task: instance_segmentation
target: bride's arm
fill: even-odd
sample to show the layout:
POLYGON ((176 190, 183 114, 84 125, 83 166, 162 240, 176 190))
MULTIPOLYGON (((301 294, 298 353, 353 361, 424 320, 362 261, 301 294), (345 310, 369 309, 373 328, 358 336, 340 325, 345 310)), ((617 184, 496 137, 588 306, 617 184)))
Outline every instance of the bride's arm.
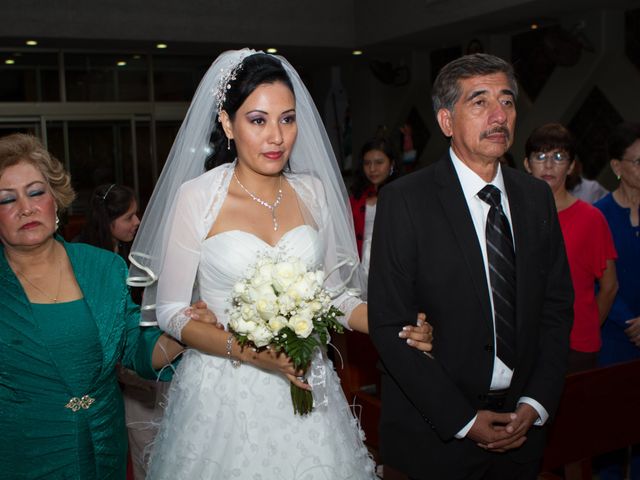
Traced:
POLYGON ((237 342, 233 334, 217 328, 212 324, 193 321, 187 323, 182 330, 182 342, 204 353, 225 357, 231 362, 236 360, 267 370, 281 373, 292 383, 301 388, 311 390, 310 386, 297 378, 305 373, 295 369, 290 359, 284 353, 277 353, 269 348, 258 351, 248 347, 241 347, 237 342))
POLYGON ((156 317, 160 328, 181 342, 181 333, 183 329, 191 321, 188 308, 191 302, 203 241, 206 236, 204 217, 206 212, 207 204, 200 186, 194 183, 186 183, 179 189, 173 214, 169 221, 170 223, 165 256, 158 281, 156 301, 156 317))

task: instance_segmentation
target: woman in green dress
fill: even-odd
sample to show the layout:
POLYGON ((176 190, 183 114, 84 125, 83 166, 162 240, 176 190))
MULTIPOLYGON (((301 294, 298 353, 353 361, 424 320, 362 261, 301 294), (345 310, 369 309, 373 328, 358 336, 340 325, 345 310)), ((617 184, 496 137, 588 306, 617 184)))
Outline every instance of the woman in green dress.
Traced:
MULTIPOLYGON (((126 282, 127 270, 124 260, 114 253, 83 244, 66 243, 56 233, 58 212, 69 206, 75 196, 68 176, 59 161, 52 157, 34 136, 16 134, 0 138, 0 313, 0 478, 23 479, 37 478, 58 479, 125 479, 127 442, 122 398, 117 382, 115 365, 120 363, 147 378, 169 379, 171 368, 162 369, 182 352, 183 346, 157 329, 139 327, 139 307, 132 302, 126 282)), ((200 302, 192 311, 194 319, 213 321, 200 302)))

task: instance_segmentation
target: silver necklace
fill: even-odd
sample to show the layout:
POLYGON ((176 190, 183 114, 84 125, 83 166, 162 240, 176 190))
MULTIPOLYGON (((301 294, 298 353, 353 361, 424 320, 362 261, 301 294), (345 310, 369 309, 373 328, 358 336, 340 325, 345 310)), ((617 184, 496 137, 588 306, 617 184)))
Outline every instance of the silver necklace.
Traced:
POLYGON ((283 195, 281 187, 282 175, 280 177, 278 190, 275 201, 271 204, 263 200, 254 194, 250 191, 242 184, 234 171, 233 175, 238 184, 250 197, 252 199, 259 204, 265 207, 271 211, 273 226, 274 231, 277 231, 279 226, 276 216, 276 210, 281 202, 283 195))

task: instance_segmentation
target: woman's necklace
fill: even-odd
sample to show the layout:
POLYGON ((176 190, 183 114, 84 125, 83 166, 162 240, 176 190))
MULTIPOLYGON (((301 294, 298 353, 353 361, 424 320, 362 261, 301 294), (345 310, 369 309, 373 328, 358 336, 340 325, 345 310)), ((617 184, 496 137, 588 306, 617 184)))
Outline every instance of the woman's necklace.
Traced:
POLYGON ((23 273, 15 269, 16 274, 22 278, 30 285, 43 295, 43 296, 49 300, 53 303, 57 303, 60 292, 61 284, 61 276, 62 272, 61 263, 61 259, 58 262, 58 278, 55 297, 51 297, 50 295, 35 284, 23 273))
POLYGON ((277 195, 275 200, 272 205, 263 200, 251 192, 242 184, 234 171, 234 177, 240 187, 256 202, 270 210, 272 215, 273 227, 274 231, 277 231, 279 226, 276 216, 276 209, 281 202, 283 195, 281 187, 282 175, 280 177, 279 181, 279 185, 277 195))

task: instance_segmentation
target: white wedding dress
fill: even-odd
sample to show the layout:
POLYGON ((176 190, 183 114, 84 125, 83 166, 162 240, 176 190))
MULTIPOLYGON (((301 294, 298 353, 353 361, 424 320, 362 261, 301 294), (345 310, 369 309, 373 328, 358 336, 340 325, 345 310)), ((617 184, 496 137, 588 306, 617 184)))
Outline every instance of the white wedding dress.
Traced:
MULTIPOLYGON (((332 365, 325 355, 316 355, 314 370, 324 370, 324 388, 318 387, 322 397, 311 414, 303 417, 293 414, 289 383, 284 376, 245 364, 235 369, 227 358, 204 354, 194 350, 188 350, 177 369, 169 392, 167 408, 153 449, 148 479, 178 479, 303 480, 375 479, 374 465, 362 440, 362 432, 347 403, 332 365)), ((233 284, 245 276, 260 254, 280 252, 299 257, 310 266, 319 266, 322 262, 322 243, 315 229, 305 224, 285 233, 276 246, 271 246, 252 234, 237 230, 227 231, 206 239, 201 248, 197 277, 198 293, 223 324, 227 322, 233 284)))

